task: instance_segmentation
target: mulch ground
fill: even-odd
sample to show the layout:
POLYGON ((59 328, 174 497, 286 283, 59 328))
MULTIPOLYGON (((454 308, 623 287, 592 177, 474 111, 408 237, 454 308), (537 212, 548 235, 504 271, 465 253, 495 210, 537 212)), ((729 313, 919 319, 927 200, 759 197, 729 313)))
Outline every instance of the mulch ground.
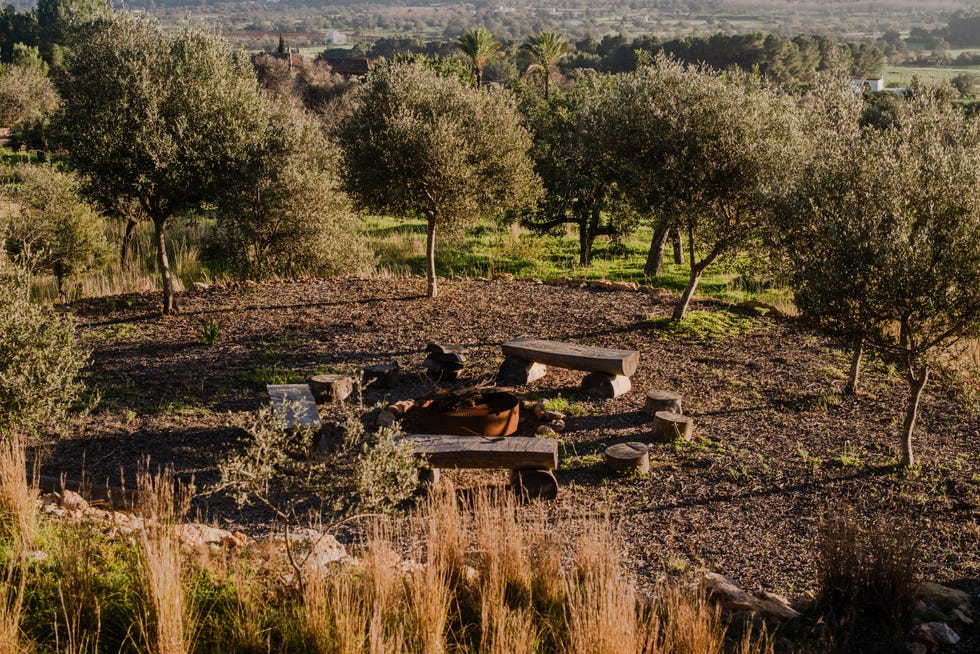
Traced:
MULTIPOLYGON (((839 342, 799 328, 793 321, 754 316, 755 329, 748 334, 697 344, 665 340, 643 323, 648 317, 669 315, 672 299, 633 292, 596 290, 510 281, 453 280, 442 283, 438 299, 426 299, 424 279, 343 279, 215 288, 180 295, 180 315, 161 318, 155 293, 84 301, 71 305, 83 342, 92 349, 89 380, 102 396, 97 409, 45 443, 44 472, 132 486, 138 463, 148 457, 153 465, 170 465, 203 488, 216 480, 215 459, 237 445, 240 435, 228 426, 228 412, 250 411, 268 402, 262 379, 285 372, 355 372, 365 365, 398 362, 406 373, 395 389, 365 391, 365 406, 421 396, 434 388, 421 374, 427 342, 463 344, 469 361, 459 385, 491 381, 502 359, 499 343, 521 336, 640 351, 641 357, 632 392, 613 400, 587 400, 577 392, 582 373, 554 370, 526 390, 545 398, 559 395, 582 404, 586 415, 568 416, 558 480, 562 491, 548 509, 555 515, 607 514, 625 536, 627 558, 644 584, 666 575, 710 570, 725 573, 747 588, 794 592, 813 587, 815 543, 822 514, 852 508, 871 518, 907 523, 924 542, 923 571, 928 578, 979 593, 980 589, 980 416, 954 377, 937 375, 924 395, 915 444, 921 467, 909 473, 894 469, 907 388, 900 373, 880 362, 869 362, 858 397, 842 396, 849 355, 839 342), (685 412, 694 417, 697 439, 689 445, 652 445, 652 472, 644 478, 608 476, 597 457, 609 443, 649 439, 650 421, 642 412, 645 389, 669 389, 682 393, 685 412), (220 336, 213 346, 202 343, 205 322, 219 326, 220 336), (835 464, 846 453, 853 466, 835 464)), ((267 528, 262 513, 242 512, 221 497, 211 497, 198 508, 220 524, 250 530, 267 528)), ((505 483, 505 473, 455 472, 461 483, 505 483)), ((696 302, 694 308, 719 310, 718 302, 696 302)))

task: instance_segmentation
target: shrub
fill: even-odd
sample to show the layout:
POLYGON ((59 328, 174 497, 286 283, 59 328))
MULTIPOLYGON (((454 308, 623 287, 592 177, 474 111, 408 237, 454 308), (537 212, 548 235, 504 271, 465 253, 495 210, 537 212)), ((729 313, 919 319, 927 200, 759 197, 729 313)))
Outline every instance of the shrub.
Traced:
POLYGON ((373 256, 362 240, 358 228, 358 219, 341 191, 336 173, 336 154, 319 126, 310 119, 283 108, 278 115, 281 122, 281 139, 266 146, 270 150, 261 159, 262 173, 256 188, 236 189, 219 207, 215 230, 206 241, 204 254, 215 267, 225 269, 242 278, 290 277, 303 274, 331 275, 342 274, 360 274, 373 268, 373 256))
POLYGON ((922 558, 920 540, 907 525, 888 522, 881 518, 869 520, 852 509, 847 509, 825 517, 820 526, 818 553, 818 606, 828 618, 827 623, 838 627, 838 632, 831 637, 846 651, 861 651, 876 645, 887 651, 889 645, 882 636, 890 628, 899 645, 912 610, 919 580, 918 563, 922 558), (877 643, 862 642, 863 634, 871 634, 877 643))
POLYGON ((77 347, 73 326, 69 320, 41 308, 29 300, 29 291, 23 276, 5 275, 0 271, 0 437, 16 431, 27 435, 37 429, 63 422, 69 409, 79 398, 82 387, 78 380, 78 374, 86 362, 87 353, 77 347))

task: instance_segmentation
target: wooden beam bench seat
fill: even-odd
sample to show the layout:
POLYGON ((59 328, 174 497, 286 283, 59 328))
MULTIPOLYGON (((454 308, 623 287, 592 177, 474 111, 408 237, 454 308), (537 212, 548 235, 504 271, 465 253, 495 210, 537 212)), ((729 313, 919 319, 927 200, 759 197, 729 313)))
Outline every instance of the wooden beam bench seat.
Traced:
POLYGON ((471 436, 428 434, 407 434, 403 438, 412 443, 415 453, 426 460, 426 465, 433 471, 444 468, 511 469, 510 483, 519 494, 536 499, 553 499, 557 494, 557 482, 552 471, 558 467, 558 441, 553 439, 529 437, 511 437, 487 438, 480 436, 471 436))
POLYGON ((605 397, 614 398, 629 391, 631 387, 630 377, 635 373, 639 360, 639 351, 593 347, 555 341, 522 338, 504 342, 501 346, 505 359, 498 374, 498 383, 506 385, 521 385, 530 383, 544 376, 549 366, 588 372, 582 383, 583 390, 587 393, 605 397))

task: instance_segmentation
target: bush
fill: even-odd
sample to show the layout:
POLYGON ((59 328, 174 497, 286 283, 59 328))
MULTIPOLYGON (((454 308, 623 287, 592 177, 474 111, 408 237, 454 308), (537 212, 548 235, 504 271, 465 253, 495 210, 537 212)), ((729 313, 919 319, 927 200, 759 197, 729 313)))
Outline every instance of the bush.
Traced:
POLYGON ((279 113, 281 142, 266 145, 268 150, 261 159, 262 170, 257 187, 239 190, 229 196, 217 211, 217 227, 205 243, 204 255, 216 269, 224 269, 242 278, 292 277, 303 274, 330 275, 356 275, 373 269, 373 257, 361 238, 358 227, 358 219, 338 186, 335 155, 321 128, 310 119, 284 108, 279 113))
POLYGON ((827 623, 837 628, 837 633, 830 636, 843 651, 874 651, 875 645, 883 651, 892 651, 884 635, 891 632, 900 645, 915 601, 915 591, 919 583, 918 563, 922 558, 920 541, 907 525, 887 522, 883 519, 868 520, 851 509, 825 517, 820 527, 818 559, 818 606, 828 619, 827 623), (873 638, 873 643, 862 642, 867 638, 873 638))
POLYGON ((42 427, 55 425, 64 421, 68 410, 79 398, 82 387, 77 376, 87 360, 87 353, 77 347, 73 326, 69 320, 44 309, 29 301, 29 289, 23 277, 0 273, 0 436, 6 436, 14 432, 29 434, 42 427))

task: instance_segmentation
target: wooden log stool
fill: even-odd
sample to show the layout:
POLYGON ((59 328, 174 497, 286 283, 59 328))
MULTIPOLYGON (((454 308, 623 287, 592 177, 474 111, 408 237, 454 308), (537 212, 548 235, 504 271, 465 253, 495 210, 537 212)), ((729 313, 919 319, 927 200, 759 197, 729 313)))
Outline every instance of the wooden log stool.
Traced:
POLYGON ((683 414, 682 407, 682 399, 680 394, 671 391, 663 390, 651 390, 646 392, 646 399, 644 411, 647 415, 654 417, 658 411, 668 411, 679 414, 683 414))
POLYGON ((610 446, 604 451, 607 468, 613 472, 621 472, 635 470, 641 474, 649 473, 649 447, 645 444, 637 442, 628 442, 610 446))
POLYGON ((390 388, 396 385, 399 379, 400 368, 397 363, 391 364, 365 366, 363 370, 363 383, 365 387, 372 386, 376 388, 390 388))
POLYGON ((312 393, 317 402, 322 403, 339 403, 343 401, 353 393, 353 380, 350 376, 338 374, 324 374, 311 377, 308 381, 309 386, 312 393))
POLYGON ((653 439, 662 442, 670 442, 676 439, 690 440, 693 433, 693 420, 691 417, 669 411, 660 411, 655 413, 651 434, 653 439))

